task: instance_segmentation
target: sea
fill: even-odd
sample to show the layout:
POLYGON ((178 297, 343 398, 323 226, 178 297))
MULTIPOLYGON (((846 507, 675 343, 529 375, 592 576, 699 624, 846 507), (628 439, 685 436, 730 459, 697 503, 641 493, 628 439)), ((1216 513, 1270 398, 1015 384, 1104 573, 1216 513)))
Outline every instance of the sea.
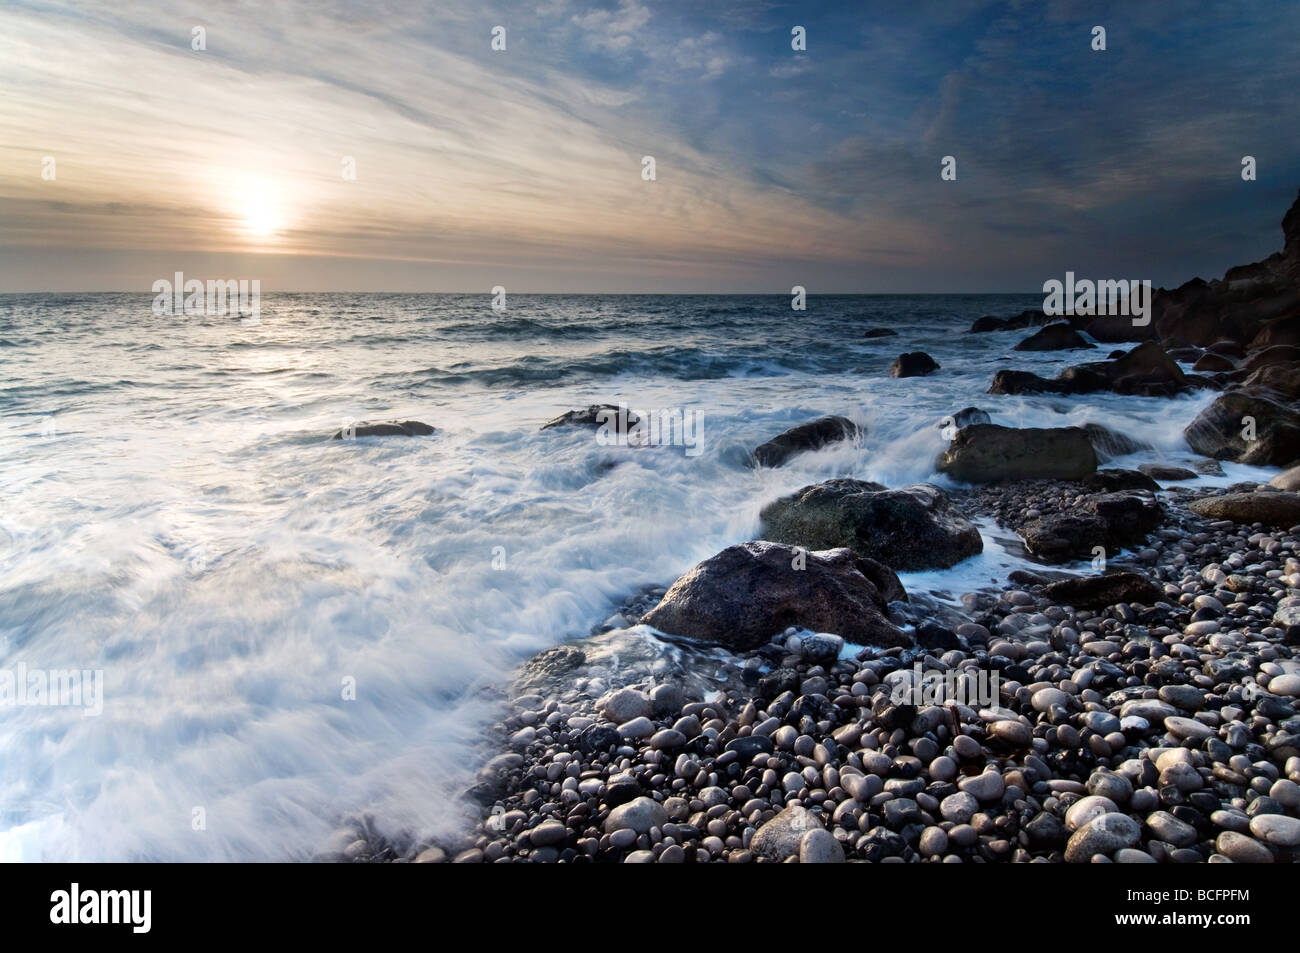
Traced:
MULTIPOLYGON (((305 861, 345 816, 369 815, 379 827, 436 837, 463 823, 459 797, 492 749, 488 741, 510 673, 534 652, 586 636, 644 587, 669 584, 692 564, 759 533, 759 509, 776 497, 828 477, 954 485, 934 470, 947 414, 975 405, 1008 427, 1104 424, 1153 448, 1106 465, 1194 462, 1181 431, 1215 395, 1205 390, 1171 399, 1122 396, 988 396, 995 371, 1011 367, 1046 374, 1130 345, 1100 345, 1098 351, 1012 352, 1029 331, 965 334, 973 319, 1042 306, 1039 295, 810 296, 800 311, 789 296, 511 295, 499 311, 488 294, 284 294, 263 294, 257 321, 230 315, 155 315, 150 294, 0 294, 0 861, 305 861), (540 428, 553 416, 600 402, 639 412, 691 415, 694 445, 623 446, 590 428, 540 428), (847 416, 865 428, 865 438, 799 456, 775 470, 751 467, 750 450, 784 430, 827 413, 847 416), (362 421, 420 420, 436 428, 432 435, 330 438, 362 421), (927 351, 942 367, 928 377, 890 379, 887 368, 902 351, 927 351), (895 329, 896 337, 864 338, 875 327, 895 329)), ((1026 560, 986 525, 986 552, 944 572, 903 574, 904 585, 948 597, 1000 582, 1026 560)), ((1228 463, 1200 486, 1266 479, 1277 471, 1228 463)))

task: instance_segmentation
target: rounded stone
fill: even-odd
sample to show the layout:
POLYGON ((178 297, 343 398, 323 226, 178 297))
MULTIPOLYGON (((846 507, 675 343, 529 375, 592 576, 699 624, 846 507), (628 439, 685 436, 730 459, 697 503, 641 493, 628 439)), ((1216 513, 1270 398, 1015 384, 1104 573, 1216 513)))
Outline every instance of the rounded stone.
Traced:
POLYGON ((921 854, 928 857, 939 856, 945 853, 948 847, 948 835, 942 828, 935 826, 929 826, 923 832, 919 841, 919 849, 921 854))
POLYGON ((544 847, 558 844, 564 841, 568 834, 568 830, 564 824, 554 819, 547 819, 527 833, 533 847, 544 847))
POLYGON ((1251 837, 1234 831, 1225 831, 1220 834, 1215 843, 1216 851, 1236 863, 1268 864, 1274 861, 1273 853, 1263 844, 1251 837))
POLYGON ((800 864, 821 863, 842 863, 846 860, 843 847, 830 831, 820 828, 809 829, 800 839, 798 855, 800 864))
POLYGON ((960 825, 967 824, 979 809, 978 802, 974 796, 964 791, 960 791, 943 799, 939 808, 941 816, 947 821, 960 825))
POLYGON ((1033 736, 1030 726, 1018 720, 1002 720, 993 723, 989 728, 989 732, 992 736, 1005 743, 1014 747, 1027 747, 1031 743, 1033 736))
POLYGON ((1042 712, 1048 712, 1053 706, 1068 707, 1071 697, 1065 692, 1059 689, 1049 687, 1041 689, 1034 693, 1031 699, 1031 703, 1035 710, 1042 712))
POLYGON ((1294 674, 1283 674, 1270 679, 1267 686, 1269 691, 1276 695, 1291 697, 1300 697, 1300 675, 1294 674))
POLYGON ((634 799, 613 809, 605 820, 604 829, 607 834, 622 829, 630 829, 639 834, 648 833, 652 827, 662 827, 667 821, 667 815, 662 806, 651 798, 643 796, 634 799))
POLYGON ((1070 806, 1065 815, 1065 823, 1067 830, 1075 831, 1085 826, 1097 817, 1118 811, 1117 805, 1107 797, 1096 795, 1092 795, 1080 799, 1070 806))
POLYGON ((1136 845, 1140 838, 1140 826, 1132 817, 1118 813, 1105 813, 1092 819, 1073 833, 1066 847, 1065 860, 1071 863, 1085 863, 1100 855, 1108 858, 1116 851, 1136 845))
POLYGON ((1270 844, 1288 848, 1300 846, 1300 819, 1280 814, 1258 814, 1250 820, 1250 831, 1256 837, 1270 844))
POLYGON ((959 783, 960 790, 971 795, 981 802, 992 802, 1000 800, 1005 792, 1005 783, 1002 775, 995 770, 987 770, 981 774, 970 777, 963 778, 959 783))

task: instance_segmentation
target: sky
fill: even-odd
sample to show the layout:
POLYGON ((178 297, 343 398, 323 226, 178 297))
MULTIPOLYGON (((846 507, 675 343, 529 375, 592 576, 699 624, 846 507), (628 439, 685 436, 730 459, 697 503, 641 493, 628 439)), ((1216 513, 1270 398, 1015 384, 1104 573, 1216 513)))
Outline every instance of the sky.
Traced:
POLYGON ((1300 4, 1250 0, 1141 3, 987 2, 976 0, 775 3, 764 0, 530 0, 526 2, 207 2, 196 5, 118 0, 0 4, 0 291, 149 291, 157 278, 259 278, 265 291, 649 292, 859 293, 1036 291, 1052 276, 1143 279, 1168 287, 1263 257, 1281 247, 1280 219, 1300 188, 1300 4), (1255 156, 1257 179, 1242 181, 1242 157, 1255 156), (955 158, 956 180, 940 177, 944 156, 955 158), (1095 25, 1105 27, 1106 50, 1093 50, 1095 25), (792 49, 794 27, 804 27, 806 50, 792 49), (493 28, 504 27, 505 50, 493 49, 493 28), (654 180, 643 177, 645 156, 654 157, 654 180))

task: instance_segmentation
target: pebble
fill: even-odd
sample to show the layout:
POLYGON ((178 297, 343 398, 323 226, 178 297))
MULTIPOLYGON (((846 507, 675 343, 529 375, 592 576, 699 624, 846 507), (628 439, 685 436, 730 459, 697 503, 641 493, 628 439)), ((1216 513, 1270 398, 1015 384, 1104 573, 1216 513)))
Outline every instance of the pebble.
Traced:
POLYGON ((1280 814, 1258 814, 1251 819, 1249 827, 1251 833, 1257 838, 1275 846, 1292 848, 1300 846, 1300 819, 1280 814))
POLYGON ((1215 847, 1218 852, 1236 863, 1273 863, 1274 857, 1268 847, 1255 839, 1235 831, 1223 831, 1215 841, 1215 847))
POLYGON ((819 827, 808 831, 799 840, 798 856, 800 864, 819 863, 842 863, 846 860, 843 847, 829 831, 819 827))
POLYGON ((630 829, 639 834, 646 834, 654 827, 662 827, 667 821, 667 815, 662 806, 649 797, 641 796, 613 809, 605 820, 604 828, 607 834, 622 829, 630 829))
POLYGON ((1000 800, 1005 792, 1005 783, 1001 774, 994 770, 984 772, 975 776, 963 778, 959 784, 960 790, 969 794, 981 802, 990 802, 1000 800))
POLYGON ((1066 861, 1072 863, 1090 862, 1095 855, 1108 856, 1118 850, 1136 845, 1140 838, 1140 828, 1137 822, 1126 815, 1117 813, 1105 813, 1092 819, 1073 834, 1068 841, 1064 856, 1066 861))

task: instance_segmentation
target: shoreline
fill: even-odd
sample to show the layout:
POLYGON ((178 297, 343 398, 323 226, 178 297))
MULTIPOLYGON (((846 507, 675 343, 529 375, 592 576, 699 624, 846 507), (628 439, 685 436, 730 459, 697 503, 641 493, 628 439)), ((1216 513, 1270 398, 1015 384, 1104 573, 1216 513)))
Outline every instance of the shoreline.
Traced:
MULTIPOLYGON (((1043 587, 1062 578, 1097 579, 1053 570, 971 594, 968 622, 926 633, 933 648, 865 648, 856 658, 839 656, 840 640, 794 630, 749 652, 729 653, 633 630, 616 630, 542 652, 520 667, 510 691, 508 716, 494 731, 495 748, 469 797, 480 805, 478 822, 459 840, 410 845, 389 860, 431 862, 743 862, 936 861, 1288 862, 1300 857, 1300 725, 1294 696, 1263 691, 1255 678, 1300 691, 1300 627, 1275 625, 1279 601, 1300 595, 1300 527, 1271 530, 1197 516, 1185 504, 1247 487, 1161 491, 1169 517, 1146 549, 1115 559, 1109 569, 1148 575, 1164 596, 1151 605, 1121 600, 1098 610, 1078 610, 1043 597, 1043 587), (917 663, 936 673, 998 674, 1001 701, 997 707, 898 704, 893 691, 917 663)), ((973 516, 987 508, 987 488, 952 494, 954 505, 973 516)), ((1034 483, 996 490, 1023 499, 1034 483)))

